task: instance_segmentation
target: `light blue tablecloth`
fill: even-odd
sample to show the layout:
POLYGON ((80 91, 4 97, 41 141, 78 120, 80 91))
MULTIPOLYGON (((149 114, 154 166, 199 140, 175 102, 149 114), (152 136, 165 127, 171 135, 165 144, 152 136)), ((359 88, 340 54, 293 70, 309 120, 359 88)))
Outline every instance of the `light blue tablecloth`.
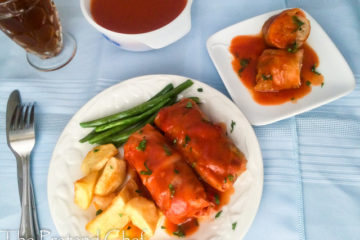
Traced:
MULTIPOLYGON (((226 90, 207 53, 205 43, 208 37, 220 29, 251 17, 273 10, 289 7, 301 7, 311 14, 322 26, 344 55, 356 77, 357 87, 351 94, 324 106, 300 115, 269 125, 255 128, 263 152, 265 177, 263 197, 259 211, 253 225, 244 239, 249 240, 360 240, 360 234, 360 53, 360 0, 300 0, 276 1, 260 0, 256 1, 240 0, 195 0, 192 8, 193 24, 191 32, 181 40, 164 49, 142 53, 127 52, 117 48, 106 40, 86 22, 81 13, 78 1, 58 0, 57 4, 64 28, 76 37, 78 44, 78 52, 72 63, 65 68, 55 72, 43 73, 36 71, 27 64, 24 51, 0 33, 0 207, 0 230, 15 230, 19 227, 20 205, 18 198, 15 161, 6 144, 5 133, 5 113, 7 97, 13 89, 19 89, 25 101, 36 101, 38 109, 39 131, 37 144, 34 151, 32 168, 41 227, 52 231, 52 236, 56 236, 57 232, 50 216, 47 199, 47 175, 50 158, 55 144, 63 128, 74 113, 85 103, 97 93, 110 86, 123 80, 140 75, 163 73, 184 75, 205 82, 226 94, 226 90)), ((5 239, 5 234, 0 232, 0 239, 5 239)))

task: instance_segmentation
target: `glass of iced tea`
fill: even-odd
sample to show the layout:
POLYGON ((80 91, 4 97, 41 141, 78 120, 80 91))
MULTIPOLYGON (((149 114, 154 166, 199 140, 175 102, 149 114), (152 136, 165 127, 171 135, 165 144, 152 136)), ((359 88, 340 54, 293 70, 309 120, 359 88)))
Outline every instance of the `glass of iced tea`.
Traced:
POLYGON ((76 51, 76 41, 71 35, 63 32, 61 26, 56 8, 52 0, 0 0, 0 29, 9 37, 27 51, 27 59, 30 64, 39 70, 46 71, 50 71, 58 69, 69 63, 74 56, 76 51))

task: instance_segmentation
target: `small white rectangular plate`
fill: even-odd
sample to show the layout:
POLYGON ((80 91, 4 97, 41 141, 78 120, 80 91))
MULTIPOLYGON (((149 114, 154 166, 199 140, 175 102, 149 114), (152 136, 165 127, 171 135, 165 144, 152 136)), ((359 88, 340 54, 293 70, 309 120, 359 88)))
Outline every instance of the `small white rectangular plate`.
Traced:
POLYGON ((254 35, 259 34, 263 25, 268 18, 285 10, 283 9, 263 14, 241 22, 226 28, 212 35, 207 41, 207 49, 212 60, 217 70, 232 98, 244 114, 253 125, 263 125, 275 122, 315 108, 341 97, 351 92, 355 87, 355 78, 349 66, 337 48, 322 28, 308 13, 304 11, 311 24, 311 32, 307 42, 317 53, 320 61, 320 64, 317 70, 324 75, 324 87, 313 87, 311 93, 300 99, 295 103, 289 102, 279 105, 264 106, 255 102, 247 88, 243 84, 234 70, 231 63, 233 57, 229 50, 230 45, 233 38, 239 35, 254 35))

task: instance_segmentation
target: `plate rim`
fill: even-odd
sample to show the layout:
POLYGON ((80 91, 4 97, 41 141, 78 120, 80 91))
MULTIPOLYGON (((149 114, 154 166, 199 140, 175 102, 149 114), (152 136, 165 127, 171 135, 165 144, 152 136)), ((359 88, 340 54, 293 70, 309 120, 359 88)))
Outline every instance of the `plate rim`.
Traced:
POLYGON ((59 230, 59 224, 56 219, 54 213, 55 215, 54 207, 50 199, 50 192, 52 192, 50 189, 51 183, 50 185, 51 178, 50 174, 52 168, 54 167, 53 160, 55 156, 55 151, 66 134, 65 132, 70 128, 71 124, 83 111, 100 98, 113 90, 122 86, 126 84, 131 81, 135 81, 140 80, 143 78, 152 78, 156 79, 156 77, 167 77, 171 79, 176 78, 191 79, 194 83, 198 83, 203 84, 217 92, 219 94, 231 104, 233 104, 238 110, 241 118, 243 118, 244 122, 247 126, 255 139, 255 146, 253 146, 258 154, 259 160, 259 175, 262 179, 259 179, 259 190, 258 195, 256 201, 256 207, 243 232, 242 236, 239 236, 239 240, 243 239, 248 232, 254 221, 258 213, 262 197, 264 185, 264 167, 262 154, 259 142, 257 136, 253 127, 249 121, 236 104, 224 94, 215 88, 211 86, 206 83, 186 76, 167 74, 152 74, 148 75, 142 75, 124 80, 109 87, 96 94, 96 95, 89 100, 76 111, 67 123, 63 129, 53 149, 49 165, 48 171, 47 182, 47 199, 51 218, 59 235, 61 233, 59 230))
MULTIPOLYGON (((280 116, 274 117, 267 120, 254 120, 250 118, 248 120, 252 125, 257 126, 262 126, 277 122, 306 112, 324 105, 336 100, 347 95, 353 91, 356 86, 356 82, 354 74, 348 63, 343 55, 322 27, 316 20, 316 19, 306 11, 299 7, 304 13, 308 16, 318 25, 325 35, 329 42, 339 54, 341 56, 341 60, 345 63, 345 67, 350 71, 352 78, 348 81, 352 84, 347 90, 336 94, 324 100, 321 100, 313 104, 305 106, 298 110, 284 114, 280 116)), ((227 78, 222 73, 221 67, 216 64, 215 59, 210 48, 214 45, 210 43, 210 42, 219 35, 224 32, 238 25, 250 20, 260 17, 272 14, 273 15, 277 14, 285 10, 291 9, 293 8, 282 8, 264 13, 243 20, 226 27, 216 32, 209 37, 206 42, 206 46, 208 54, 220 77, 231 97, 233 99, 236 94, 234 92, 230 86, 229 80, 223 80, 227 78)), ((234 103, 241 109, 234 99, 234 103)), ((278 105, 269 105, 272 106, 281 106, 282 104, 278 105)), ((240 36, 240 35, 235 35, 232 37, 240 36)), ((253 35, 252 33, 247 35, 253 35)))

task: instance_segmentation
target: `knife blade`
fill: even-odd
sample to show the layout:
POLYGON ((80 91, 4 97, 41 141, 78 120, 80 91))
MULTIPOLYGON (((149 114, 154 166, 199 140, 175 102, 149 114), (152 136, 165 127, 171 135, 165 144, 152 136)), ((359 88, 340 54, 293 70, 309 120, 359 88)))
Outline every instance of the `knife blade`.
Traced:
POLYGON ((12 116, 17 106, 21 104, 21 98, 20 93, 18 90, 14 90, 10 95, 8 99, 7 105, 6 116, 6 133, 7 143, 9 147, 15 156, 16 157, 17 167, 18 190, 19 191, 20 201, 21 203, 22 195, 22 167, 21 160, 16 152, 14 152, 10 146, 9 135, 9 130, 12 116))

